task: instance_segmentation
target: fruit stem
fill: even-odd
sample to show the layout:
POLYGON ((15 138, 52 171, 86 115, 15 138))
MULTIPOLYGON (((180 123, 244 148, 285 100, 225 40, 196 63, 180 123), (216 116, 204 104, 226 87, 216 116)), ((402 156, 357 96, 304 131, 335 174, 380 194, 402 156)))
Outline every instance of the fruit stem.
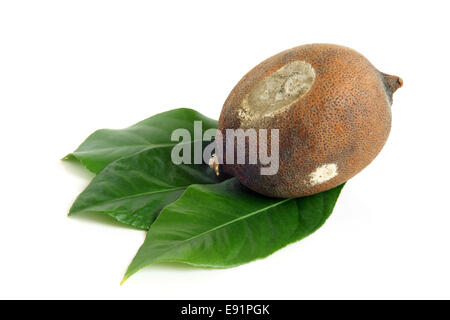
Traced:
POLYGON ((214 171, 217 176, 219 176, 219 165, 218 158, 215 153, 214 155, 213 153, 212 158, 209 159, 209 165, 214 171))
POLYGON ((397 89, 403 86, 403 81, 400 77, 387 74, 380 72, 381 76, 382 76, 382 80, 386 90, 386 93, 388 97, 390 104, 392 104, 392 100, 393 94, 397 89))

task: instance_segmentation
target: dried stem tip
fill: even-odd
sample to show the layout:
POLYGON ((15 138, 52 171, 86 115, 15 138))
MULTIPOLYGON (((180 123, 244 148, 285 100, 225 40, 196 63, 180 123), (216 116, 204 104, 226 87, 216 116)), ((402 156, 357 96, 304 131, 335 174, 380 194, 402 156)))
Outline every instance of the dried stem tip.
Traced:
POLYGON ((219 164, 218 159, 215 153, 214 155, 213 153, 212 158, 209 159, 209 166, 213 169, 217 176, 219 176, 219 164))

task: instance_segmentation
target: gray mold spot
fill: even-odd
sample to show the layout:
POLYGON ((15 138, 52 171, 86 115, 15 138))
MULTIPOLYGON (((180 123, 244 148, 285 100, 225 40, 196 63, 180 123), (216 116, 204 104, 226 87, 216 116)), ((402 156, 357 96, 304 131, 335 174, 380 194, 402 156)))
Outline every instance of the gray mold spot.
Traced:
POLYGON ((315 72, 312 66, 308 63, 304 61, 294 61, 285 65, 259 82, 242 102, 242 106, 238 113, 239 117, 244 124, 250 124, 262 118, 272 116, 285 110, 297 100, 309 91, 315 79, 315 72))

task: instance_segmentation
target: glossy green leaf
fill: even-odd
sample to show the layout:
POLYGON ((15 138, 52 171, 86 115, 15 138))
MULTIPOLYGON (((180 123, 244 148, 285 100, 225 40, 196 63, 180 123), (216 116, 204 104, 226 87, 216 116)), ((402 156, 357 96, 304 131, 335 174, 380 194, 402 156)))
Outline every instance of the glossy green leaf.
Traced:
POLYGON ((90 212, 106 214, 125 224, 147 230, 163 207, 179 198, 186 188, 192 184, 202 184, 217 183, 217 178, 213 171, 206 165, 176 165, 172 163, 171 158, 172 146, 164 146, 145 150, 130 156, 122 158, 110 164, 95 177, 87 188, 78 197, 70 210, 69 215, 85 212, 90 212))
POLYGON ((178 200, 164 208, 158 218, 151 226, 145 241, 127 270, 124 281, 137 271, 151 264, 161 262, 179 262, 197 266, 216 267, 220 268, 235 266, 268 256, 277 250, 310 234, 319 228, 331 214, 343 185, 322 193, 302 198, 292 199, 279 199, 269 198, 256 194, 241 186, 237 180, 234 178, 221 183, 212 185, 191 185, 178 200))
POLYGON ((191 109, 181 108, 158 114, 140 122, 128 128, 119 130, 106 129, 102 129, 95 132, 90 136, 79 146, 77 150, 65 157, 64 159, 76 158, 87 168, 94 173, 98 173, 110 163, 120 158, 134 154, 143 150, 156 147, 173 146, 179 142, 171 142, 171 135, 174 130, 180 128, 187 129, 190 133, 193 140, 194 138, 194 121, 202 121, 203 131, 212 128, 217 128, 217 121, 206 117, 191 109))

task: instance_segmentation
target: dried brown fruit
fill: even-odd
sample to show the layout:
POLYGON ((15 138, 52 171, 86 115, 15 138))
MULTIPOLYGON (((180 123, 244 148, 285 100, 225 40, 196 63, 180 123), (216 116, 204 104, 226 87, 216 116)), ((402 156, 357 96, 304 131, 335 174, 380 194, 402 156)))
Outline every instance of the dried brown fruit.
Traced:
POLYGON ((398 77, 381 73, 363 56, 350 48, 327 44, 311 44, 297 47, 280 53, 264 61, 244 76, 231 92, 224 105, 219 121, 219 129, 226 139, 226 129, 279 129, 279 171, 274 175, 260 175, 263 164, 229 164, 224 150, 224 164, 221 164, 219 170, 237 177, 244 185, 257 192, 272 197, 300 197, 328 190, 348 180, 369 164, 381 150, 390 132, 392 95, 402 84, 402 80, 398 77))

